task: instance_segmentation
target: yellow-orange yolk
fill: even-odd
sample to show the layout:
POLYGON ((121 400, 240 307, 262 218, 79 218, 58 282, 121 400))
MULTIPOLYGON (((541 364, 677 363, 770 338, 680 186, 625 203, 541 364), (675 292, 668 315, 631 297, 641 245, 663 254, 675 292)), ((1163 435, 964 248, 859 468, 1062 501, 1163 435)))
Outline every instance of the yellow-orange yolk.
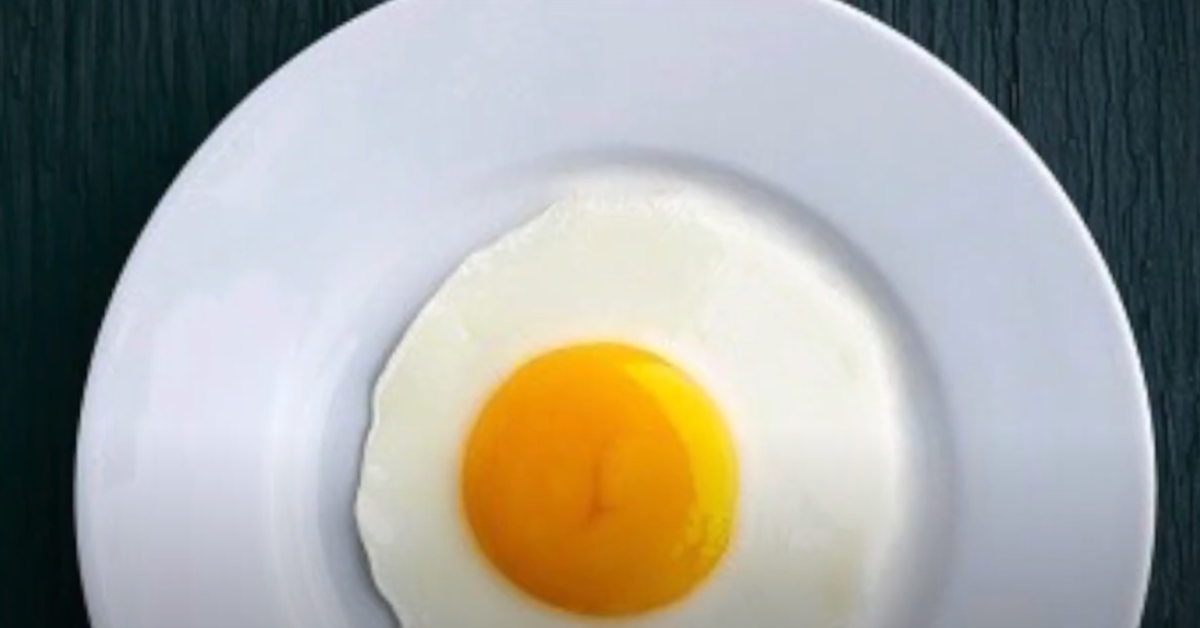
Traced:
POLYGON ((597 618, 649 612, 685 597, 711 573, 725 551, 733 528, 737 495, 737 466, 733 448, 717 407, 694 381, 659 355, 616 342, 572 345, 541 355, 516 369, 483 406, 466 443, 463 459, 461 495, 466 518, 484 556, 514 584, 538 600, 564 610, 597 618))

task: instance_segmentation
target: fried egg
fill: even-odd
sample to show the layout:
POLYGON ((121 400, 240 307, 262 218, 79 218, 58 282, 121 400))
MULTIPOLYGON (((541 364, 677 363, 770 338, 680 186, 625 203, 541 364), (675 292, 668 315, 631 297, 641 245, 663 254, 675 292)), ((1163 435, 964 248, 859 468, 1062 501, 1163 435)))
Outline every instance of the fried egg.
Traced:
POLYGON ((409 326, 377 381, 356 503, 356 520, 376 585, 405 628, 546 628, 606 624, 671 628, 743 625, 827 628, 845 625, 872 601, 871 570, 903 510, 904 482, 898 377, 886 326, 845 276, 819 256, 768 228, 730 197, 676 185, 659 190, 589 192, 566 196, 530 221, 469 256, 438 289, 409 326))

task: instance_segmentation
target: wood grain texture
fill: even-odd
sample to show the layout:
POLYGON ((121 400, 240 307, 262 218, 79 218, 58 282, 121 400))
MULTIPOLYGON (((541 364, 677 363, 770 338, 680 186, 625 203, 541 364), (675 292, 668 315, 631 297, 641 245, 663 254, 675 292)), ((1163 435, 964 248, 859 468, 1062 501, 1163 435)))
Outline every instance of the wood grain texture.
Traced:
MULTIPOLYGON (((93 342, 121 266, 146 219, 189 155, 228 111, 269 73, 313 40, 379 0, 2 0, 0 9, 0 421, 0 626, 87 625, 77 576, 72 527, 72 473, 78 410, 93 342)), ((1144 628, 1195 628, 1200 625, 1200 139, 1200 3, 1193 0, 850 0, 930 49, 971 82, 1023 132, 1073 197, 1109 263, 1135 329, 1153 401, 1160 480, 1158 541, 1144 628)))

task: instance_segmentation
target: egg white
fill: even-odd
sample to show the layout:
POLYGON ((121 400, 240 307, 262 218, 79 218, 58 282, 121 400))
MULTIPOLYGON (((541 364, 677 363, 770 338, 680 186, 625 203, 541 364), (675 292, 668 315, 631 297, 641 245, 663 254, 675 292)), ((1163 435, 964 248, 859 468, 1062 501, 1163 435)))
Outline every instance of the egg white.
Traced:
POLYGON ((469 257, 440 288, 409 327, 377 383, 356 508, 359 529, 377 586, 406 628, 546 628, 604 623, 638 627, 693 628, 740 625, 822 628, 844 626, 870 599, 867 573, 874 555, 900 517, 904 493, 900 390, 886 327, 848 281, 819 257, 759 225, 732 200, 688 187, 653 192, 588 194, 567 197, 530 222, 469 257), (477 413, 491 391, 523 361, 560 345, 600 339, 624 341, 659 352, 697 379, 721 407, 738 456, 739 488, 735 528, 728 551, 714 573, 691 595, 664 610, 625 620, 596 620, 560 612, 526 596, 503 578, 477 549, 459 503, 460 451, 477 413))

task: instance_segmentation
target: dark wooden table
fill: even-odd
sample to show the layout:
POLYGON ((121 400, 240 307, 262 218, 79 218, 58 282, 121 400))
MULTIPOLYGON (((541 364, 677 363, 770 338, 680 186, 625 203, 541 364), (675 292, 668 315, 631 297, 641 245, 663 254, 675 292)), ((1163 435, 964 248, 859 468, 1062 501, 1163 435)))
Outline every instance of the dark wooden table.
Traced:
MULTIPOLYGON (((86 626, 73 542, 72 477, 78 409, 93 341, 119 270, 149 214, 186 159, 227 112, 274 69, 315 39, 379 0, 0 0, 0 421, 0 627, 86 626)), ((1200 628, 1200 99, 1200 0, 851 0, 929 48, 979 88, 1029 139, 1070 192, 1110 264, 1135 328, 1154 406, 1160 485, 1157 548, 1144 628, 1200 628)))

